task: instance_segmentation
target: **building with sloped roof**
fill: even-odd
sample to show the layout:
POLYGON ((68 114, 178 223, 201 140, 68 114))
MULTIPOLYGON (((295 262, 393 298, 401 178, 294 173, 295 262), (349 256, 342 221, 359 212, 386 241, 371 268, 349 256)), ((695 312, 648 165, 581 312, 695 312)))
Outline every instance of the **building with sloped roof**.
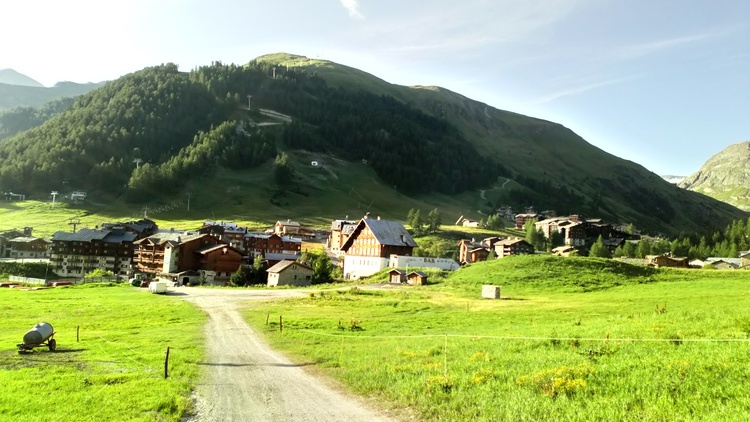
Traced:
POLYGON ((46 239, 38 238, 31 236, 23 236, 14 238, 9 241, 10 245, 10 258, 17 259, 22 259, 47 258, 50 241, 46 239))
POLYGON ((351 235, 340 249, 344 252, 343 273, 346 279, 355 279, 368 276, 389 267, 390 260, 392 255, 412 255, 413 251, 417 244, 401 222, 390 220, 364 218, 358 222, 351 235))
POLYGON ((122 228, 116 227, 111 229, 81 229, 74 233, 61 231, 56 232, 51 239, 50 254, 50 270, 60 276, 82 277, 87 273, 97 269, 111 271, 115 274, 127 276, 132 272, 136 234, 124 231, 122 228))
POLYGON ((228 281, 233 273, 237 271, 241 265, 245 263, 242 252, 226 244, 215 244, 213 245, 207 245, 194 251, 197 256, 197 268, 205 273, 212 274, 213 278, 206 281, 213 282, 228 281))
POLYGON ((223 241, 208 234, 203 234, 191 231, 180 231, 171 230, 158 232, 146 238, 136 241, 135 262, 138 271, 155 275, 166 274, 173 274, 188 270, 199 270, 200 257, 195 254, 196 251, 207 246, 213 246, 219 244, 226 245, 223 241))
POLYGON ((331 226, 331 230, 328 236, 326 245, 332 252, 337 254, 341 251, 341 247, 351 235, 357 225, 357 221, 343 220, 334 220, 331 226))
POLYGON ((306 286, 312 284, 313 269, 306 264, 290 260, 283 260, 267 269, 268 278, 266 283, 270 287, 283 285, 300 286, 306 286))

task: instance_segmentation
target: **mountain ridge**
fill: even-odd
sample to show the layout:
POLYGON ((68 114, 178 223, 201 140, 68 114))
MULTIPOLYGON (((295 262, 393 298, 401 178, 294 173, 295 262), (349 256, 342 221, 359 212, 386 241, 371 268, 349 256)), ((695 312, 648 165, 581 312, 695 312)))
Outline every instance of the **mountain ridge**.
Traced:
MULTIPOLYGON (((592 145, 561 124, 498 109, 440 87, 393 85, 366 72, 328 61, 281 53, 258 57, 243 66, 215 64, 180 73, 174 65, 157 66, 127 75, 77 99, 71 108, 41 126, 0 142, 0 185, 18 190, 16 186, 40 192, 59 188, 54 184, 66 180, 82 189, 100 190, 106 194, 147 201, 168 185, 176 196, 192 188, 199 179, 210 185, 222 168, 248 169, 260 165, 275 153, 302 151, 352 162, 363 161, 395 196, 406 195, 437 206, 445 202, 444 195, 463 198, 474 197, 472 207, 488 214, 501 205, 528 206, 604 218, 612 222, 632 222, 649 231, 671 233, 724 226, 734 218, 747 218, 740 210, 702 195, 679 189, 637 164, 617 157, 592 145), (269 122, 257 109, 269 109, 292 117, 292 123, 269 122), (145 164, 132 165, 137 158, 145 164)), ((335 202, 339 198, 325 190, 329 187, 312 183, 319 175, 311 174, 308 181, 298 176, 294 186, 274 191, 273 166, 256 182, 269 187, 265 194, 276 208, 299 200, 308 204, 305 212, 315 212, 315 204, 307 199, 311 193, 335 202)), ((366 185, 359 184, 348 190, 367 191, 366 185)), ((341 179, 332 178, 329 183, 342 183, 341 179)))
POLYGON ((0 69, 0 83, 11 85, 21 86, 40 87, 44 87, 44 85, 33 79, 10 68, 0 69))
POLYGON ((731 145, 708 159, 698 171, 687 177, 679 185, 683 188, 702 193, 731 204, 746 211, 750 211, 750 140, 731 145))

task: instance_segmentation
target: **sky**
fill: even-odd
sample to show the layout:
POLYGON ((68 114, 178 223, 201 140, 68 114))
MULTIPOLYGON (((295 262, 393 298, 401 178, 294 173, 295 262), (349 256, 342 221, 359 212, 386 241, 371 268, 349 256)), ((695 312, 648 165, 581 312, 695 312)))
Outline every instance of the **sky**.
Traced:
POLYGON ((329 60, 360 69, 396 85, 437 85, 497 108, 561 123, 604 151, 637 163, 660 175, 688 175, 697 171, 706 160, 730 145, 750 139, 750 1, 742 0, 461 0, 289 0, 281 1, 231 0, 115 0, 106 2, 83 0, 3 0, 0 4, 0 69, 11 68, 50 87, 59 81, 92 82, 111 80, 146 67, 171 62, 185 71, 216 61, 243 64, 261 55, 282 52, 329 60))

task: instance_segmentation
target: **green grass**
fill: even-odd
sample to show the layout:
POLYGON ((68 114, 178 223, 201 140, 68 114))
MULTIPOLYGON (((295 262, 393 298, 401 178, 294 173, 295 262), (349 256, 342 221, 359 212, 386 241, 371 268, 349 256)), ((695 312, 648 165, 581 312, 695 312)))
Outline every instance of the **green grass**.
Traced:
POLYGON ((0 420, 39 420, 72 421, 109 420, 178 421, 191 407, 189 395, 199 376, 198 364, 202 358, 202 324, 205 319, 204 314, 178 298, 151 294, 144 289, 136 289, 124 284, 116 285, 97 284, 77 287, 32 291, 0 289, 0 376, 0 420), (34 325, 42 321, 51 323, 56 332, 57 352, 50 352, 45 348, 36 349, 31 353, 19 355, 15 346, 34 325), (164 361, 166 348, 170 347, 169 378, 164 379, 164 361), (76 328, 80 326, 80 342, 76 341, 76 328))
POLYGON ((628 268, 615 262, 583 259, 554 261, 528 257, 498 263, 476 264, 455 273, 439 284, 386 291, 367 291, 360 288, 317 292, 303 299, 252 305, 246 312, 247 321, 264 332, 274 346, 287 351, 301 361, 315 363, 359 393, 381 399, 385 405, 413 411, 423 420, 745 420, 750 419, 750 349, 749 272, 659 271, 636 267, 628 268), (477 299, 484 282, 502 285, 502 301, 477 299), (277 323, 263 324, 269 312, 274 322, 283 314, 284 330, 279 334, 277 323), (718 342, 710 339, 738 340, 718 342))

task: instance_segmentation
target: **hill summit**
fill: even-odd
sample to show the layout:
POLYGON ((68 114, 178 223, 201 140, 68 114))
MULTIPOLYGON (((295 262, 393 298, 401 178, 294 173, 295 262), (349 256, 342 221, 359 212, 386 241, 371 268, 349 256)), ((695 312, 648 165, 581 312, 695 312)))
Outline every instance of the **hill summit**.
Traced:
POLYGON ((0 69, 0 83, 11 85, 21 86, 40 87, 45 87, 37 81, 10 68, 0 69))
POLYGON ((686 178, 679 185, 684 188, 703 193, 707 195, 726 202, 750 212, 750 141, 744 141, 730 146, 712 157, 703 165, 699 171, 686 178))

